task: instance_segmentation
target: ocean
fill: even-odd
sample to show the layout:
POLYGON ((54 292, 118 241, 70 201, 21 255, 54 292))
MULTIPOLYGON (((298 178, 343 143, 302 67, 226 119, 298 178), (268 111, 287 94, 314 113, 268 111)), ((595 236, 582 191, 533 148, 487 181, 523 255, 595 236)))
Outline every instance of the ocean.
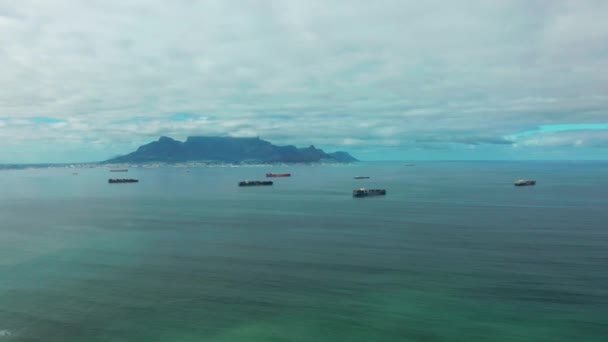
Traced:
POLYGON ((9 341, 116 341, 534 341, 608 341, 608 162, 417 162, 415 167, 396 162, 368 162, 351 165, 298 165, 189 168, 130 168, 128 173, 110 173, 108 168, 0 170, 0 342, 9 341), (292 172, 291 178, 274 178, 274 186, 240 188, 237 181, 263 179, 266 172, 292 172), (384 197, 352 198, 352 190, 361 187, 388 189, 384 197), (138 184, 107 184, 107 178, 139 178, 138 184), (536 178, 537 186, 513 187, 514 179, 536 178), (372 177, 361 181, 352 178, 358 175, 372 177))

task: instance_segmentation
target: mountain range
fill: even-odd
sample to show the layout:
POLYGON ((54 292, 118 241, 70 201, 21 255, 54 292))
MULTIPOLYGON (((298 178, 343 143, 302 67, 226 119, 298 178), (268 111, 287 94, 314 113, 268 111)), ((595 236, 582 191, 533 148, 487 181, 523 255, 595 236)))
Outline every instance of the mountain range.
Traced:
POLYGON ((346 163, 358 160, 346 152, 341 151, 332 153, 327 153, 312 146, 305 148, 298 148, 292 145, 284 146, 277 146, 258 137, 254 138, 249 138, 194 136, 189 137, 183 142, 164 136, 158 140, 141 146, 134 152, 108 160, 105 163, 135 163, 158 162, 171 163, 197 161, 209 161, 230 163, 253 162, 266 162, 270 163, 277 162, 294 163, 317 162, 333 162, 346 163))

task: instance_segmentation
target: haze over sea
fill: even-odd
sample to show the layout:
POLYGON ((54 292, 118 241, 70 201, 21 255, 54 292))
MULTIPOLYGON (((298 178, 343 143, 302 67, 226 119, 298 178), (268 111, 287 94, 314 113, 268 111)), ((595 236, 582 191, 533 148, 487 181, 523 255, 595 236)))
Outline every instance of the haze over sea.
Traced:
POLYGON ((132 169, 126 174, 111 174, 107 168, 7 170, 0 172, 0 341, 513 341, 605 341, 608 334, 608 162, 424 162, 412 167, 401 163, 359 163, 352 165, 319 165, 191 168, 188 174, 181 168, 132 169), (273 187, 236 187, 239 180, 263 179, 265 172, 292 172, 292 178, 276 179, 273 187), (354 199, 350 191, 359 186, 388 189, 387 197, 354 199), (140 178, 139 184, 107 184, 108 177, 140 178), (513 180, 530 177, 539 181, 535 187, 513 187, 513 180), (372 176, 370 180, 353 180, 356 175, 372 176))

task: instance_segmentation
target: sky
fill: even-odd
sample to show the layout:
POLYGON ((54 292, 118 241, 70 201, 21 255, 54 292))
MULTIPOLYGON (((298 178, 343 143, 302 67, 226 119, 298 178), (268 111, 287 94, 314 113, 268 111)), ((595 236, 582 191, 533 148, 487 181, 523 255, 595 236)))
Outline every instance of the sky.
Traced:
POLYGON ((275 0, 179 0, 165 1, 143 0, 0 0, 0 163, 86 162, 103 160, 126 153, 163 135, 182 140, 191 135, 258 136, 277 145, 315 146, 329 151, 346 150, 362 160, 495 159, 607 159, 608 151, 608 0, 482 0, 476 1, 412 0, 275 0))

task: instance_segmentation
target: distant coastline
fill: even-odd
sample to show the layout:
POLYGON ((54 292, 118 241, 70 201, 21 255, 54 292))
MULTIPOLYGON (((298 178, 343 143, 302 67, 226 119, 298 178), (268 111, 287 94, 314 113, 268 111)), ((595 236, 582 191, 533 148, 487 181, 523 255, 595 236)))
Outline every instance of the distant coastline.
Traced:
MULTIPOLYGON (((252 167, 302 165, 334 165, 339 164, 334 162, 308 162, 292 163, 274 162, 270 163, 254 162, 248 162, 232 163, 212 161, 191 161, 193 162, 160 163, 156 162, 142 163, 115 163, 99 162, 77 163, 14 163, 0 164, 0 171, 5 170, 49 169, 57 169, 61 168, 70 169, 99 168, 158 168, 162 167, 181 168, 210 167, 252 167)), ((545 163, 557 165, 576 164, 608 164, 608 160, 601 159, 584 159, 578 160, 573 160, 420 160, 416 161, 416 166, 425 165, 431 165, 435 163, 439 163, 456 164, 460 163, 467 164, 485 164, 500 163, 504 164, 515 163, 532 163, 534 164, 545 163)), ((410 168, 403 161, 395 160, 376 160, 374 161, 358 161, 366 163, 391 163, 410 168)))
POLYGON ((238 162, 238 163, 211 161, 194 161, 190 162, 161 163, 157 162, 129 163, 114 163, 102 162, 80 163, 47 163, 17 164, 13 163, 9 164, 0 164, 0 170, 16 170, 39 169, 74 169, 97 168, 108 168, 108 169, 120 167, 121 168, 159 168, 163 167, 172 168, 185 168, 208 167, 252 167, 275 166, 287 166, 296 164, 299 165, 329 165, 338 164, 335 162, 300 162, 296 163, 274 162, 238 162))
POLYGON ((258 137, 248 138, 193 136, 182 142, 163 136, 156 141, 140 146, 136 151, 104 161, 91 162, 39 163, 24 164, 16 163, 0 164, 0 170, 62 168, 126 167, 137 168, 173 167, 246 166, 288 164, 323 164, 350 163, 359 161, 347 152, 341 151, 327 153, 313 145, 306 148, 298 148, 292 145, 282 146, 277 146, 258 137))

